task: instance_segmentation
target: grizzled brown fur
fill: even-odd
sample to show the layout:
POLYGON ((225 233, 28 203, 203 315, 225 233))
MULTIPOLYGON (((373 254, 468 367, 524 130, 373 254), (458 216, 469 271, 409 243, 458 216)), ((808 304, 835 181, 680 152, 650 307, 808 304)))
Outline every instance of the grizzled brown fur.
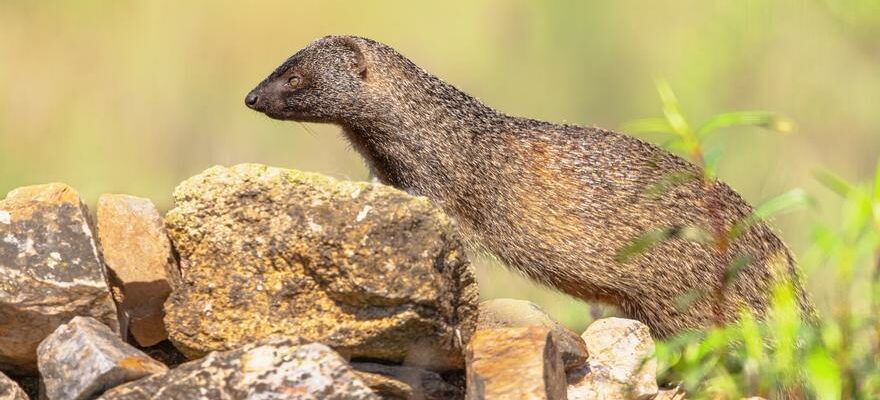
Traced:
POLYGON ((647 323, 655 335, 662 336, 735 319, 740 308, 748 308, 760 315, 766 310, 773 282, 793 282, 804 310, 811 308, 801 288, 792 256, 780 238, 765 223, 758 223, 729 246, 729 252, 718 251, 715 246, 682 239, 670 239, 625 262, 617 257, 622 249, 647 230, 673 227, 731 225, 749 216, 753 210, 736 192, 722 182, 683 184, 657 197, 647 190, 669 174, 698 171, 692 164, 651 144, 604 129, 550 123, 506 115, 487 106, 423 70, 386 45, 359 37, 329 36, 316 41, 287 60, 246 97, 247 105, 275 119, 333 123, 341 126, 349 140, 383 182, 433 200, 457 220, 465 237, 531 278, 585 300, 606 302, 619 306, 627 316, 647 323), (727 266, 742 253, 753 259, 721 297, 714 296, 727 266), (683 309, 680 301, 697 293, 706 294, 683 309))

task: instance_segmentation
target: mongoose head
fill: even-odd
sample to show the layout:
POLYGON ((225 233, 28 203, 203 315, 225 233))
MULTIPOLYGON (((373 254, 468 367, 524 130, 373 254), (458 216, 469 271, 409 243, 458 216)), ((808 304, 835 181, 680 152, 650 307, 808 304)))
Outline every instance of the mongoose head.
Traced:
POLYGON ((247 95, 245 101, 247 106, 274 119, 315 122, 338 122, 352 118, 363 106, 362 102, 365 82, 369 73, 363 52, 365 47, 372 43, 366 39, 346 36, 327 36, 312 43, 289 58, 247 95))

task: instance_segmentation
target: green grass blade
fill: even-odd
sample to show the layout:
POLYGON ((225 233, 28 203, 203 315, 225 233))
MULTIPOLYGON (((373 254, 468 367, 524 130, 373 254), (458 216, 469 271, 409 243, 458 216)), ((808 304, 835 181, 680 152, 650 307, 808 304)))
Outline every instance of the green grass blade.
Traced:
POLYGON ((701 299, 705 296, 705 292, 697 289, 692 289, 678 296, 674 299, 676 311, 677 310, 680 312, 684 312, 692 305, 696 302, 701 299))
POLYGON ((684 138, 690 138, 692 135, 690 128, 682 112, 677 98, 668 82, 663 79, 656 80, 656 87, 662 102, 663 113, 669 125, 675 133, 684 138))
POLYGON ((770 328, 774 345, 773 360, 773 368, 780 378, 776 385, 784 386, 789 384, 795 379, 802 367, 796 363, 798 336, 801 327, 800 314, 796 301, 796 296, 793 288, 789 282, 777 285, 773 290, 772 304, 769 316, 770 328))
POLYGON ((880 157, 878 159, 874 173, 874 182, 873 197, 876 204, 880 203, 880 157))
POLYGON ((748 360, 755 364, 759 365, 764 362, 765 357, 764 352, 764 340, 757 322, 751 312, 744 311, 740 319, 740 331, 748 360))
POLYGON ((837 175, 836 175, 829 171, 825 170, 819 170, 814 173, 815 177, 822 185, 836 193, 842 197, 848 197, 853 190, 853 185, 837 175))
POLYGON ((769 112, 743 111, 745 112, 732 112, 719 114, 712 117, 697 130, 697 136, 704 138, 718 129, 735 126, 754 126, 763 128, 782 133, 792 133, 795 129, 795 125, 792 120, 769 112))
POLYGON ((815 204, 814 200, 807 192, 800 188, 796 188, 766 201, 755 209, 752 215, 739 222, 728 231, 728 240, 734 240, 758 222, 765 220, 773 216, 801 209, 815 204))
POLYGON ((662 146, 664 148, 671 151, 686 152, 688 149, 686 144, 681 137, 677 136, 663 143, 662 146))
POLYGON ((674 236, 683 239, 705 244, 710 244, 714 243, 714 239, 712 235, 707 231, 699 227, 693 226, 685 226, 679 230, 674 236))
POLYGON ((711 235, 703 229, 693 226, 686 226, 684 227, 674 227, 662 229, 656 229, 645 232, 619 251, 616 256, 617 262, 627 262, 634 257, 647 251, 655 245, 665 240, 672 238, 678 238, 703 243, 711 243, 712 239, 711 235))
POLYGON ((814 205, 814 199, 804 190, 800 188, 796 188, 771 199, 763 203, 755 210, 755 214, 761 219, 765 219, 775 215, 814 205))
POLYGON ((717 148, 709 151, 704 155, 704 175, 707 177, 714 177, 716 174, 717 166, 722 154, 721 148, 717 148))
POLYGON ((645 252, 658 243, 671 237, 676 231, 668 227, 667 229, 658 229, 645 232, 618 252, 616 258, 618 262, 627 262, 634 257, 645 252))
MULTIPOLYGON (((876 229, 878 234, 880 234, 880 157, 878 159, 874 174, 874 184, 872 200, 873 205, 872 207, 872 211, 874 219, 874 229, 876 229)), ((878 255, 878 260, 877 262, 879 268, 880 266, 880 255, 878 255)))
POLYGON ((700 178, 699 174, 692 171, 676 171, 662 177, 648 188, 645 193, 647 197, 654 199, 659 198, 679 186, 690 182, 700 178))
POLYGON ((832 357, 822 347, 817 347, 808 356, 806 362, 806 368, 809 380, 815 391, 817 398, 822 399, 836 400, 841 398, 842 387, 841 374, 840 368, 832 357))
POLYGON ((726 270, 724 282, 724 286, 728 287, 733 284, 740 274, 753 260, 752 256, 745 254, 741 254, 734 259, 728 266, 726 270))

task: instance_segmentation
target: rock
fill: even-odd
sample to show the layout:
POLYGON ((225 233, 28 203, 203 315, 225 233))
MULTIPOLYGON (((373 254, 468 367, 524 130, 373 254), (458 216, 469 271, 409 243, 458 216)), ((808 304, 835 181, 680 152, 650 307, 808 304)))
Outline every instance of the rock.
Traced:
POLYGON ((471 400, 484 399, 565 399, 566 391, 565 374, 554 336, 548 328, 540 325, 534 325, 526 328, 510 328, 480 329, 474 335, 467 349, 467 389, 466 398, 471 400))
POLYGON ((351 365, 355 372, 373 391, 384 399, 412 399, 435 400, 464 399, 464 390, 447 381, 438 373, 420 368, 379 364, 364 362, 352 362, 351 365))
POLYGON ((25 393, 14 381, 2 373, 0 373, 0 400, 29 400, 28 396, 25 393))
POLYGON ((384 400, 406 400, 414 398, 414 393, 412 387, 407 383, 394 378, 375 373, 366 372, 355 369, 353 371, 357 377, 363 381, 374 393, 384 400))
POLYGON ((40 394, 42 389, 41 380, 39 375, 18 375, 16 376, 10 376, 14 382, 15 381, 28 397, 30 399, 41 399, 40 394))
POLYGON ((117 334, 93 318, 81 317, 74 317, 69 323, 62 325, 38 346, 38 362, 46 396, 49 400, 72 399, 89 399, 112 387, 153 374, 168 371, 164 365, 150 358, 146 354, 124 342, 117 334))
POLYGON ((352 371, 343 358, 326 346, 317 343, 305 344, 297 339, 273 337, 226 352, 213 352, 199 360, 188 362, 164 374, 155 375, 112 389, 99 398, 107 400, 116 399, 136 400, 141 399, 333 399, 379 399, 352 371))
POLYGON ((94 317, 117 331, 118 327, 116 311, 105 277, 102 258, 94 237, 87 210, 73 189, 63 184, 57 183, 19 188, 12 191, 0 203, 0 322, 0 370, 22 374, 36 373, 36 349, 39 343, 59 326, 77 315, 94 317))
POLYGON ((463 361, 460 344, 467 342, 476 324, 478 293, 472 270, 449 218, 425 198, 414 197, 384 185, 341 181, 320 175, 244 163, 231 168, 214 167, 180 184, 174 192, 175 208, 166 214, 166 225, 180 258, 181 280, 166 303, 166 325, 171 341, 188 357, 198 357, 210 351, 231 349, 246 342, 276 334, 301 337, 329 345, 347 357, 371 358, 435 368, 462 367, 463 361))
POLYGON ((588 365, 568 372, 568 400, 601 399, 652 399, 658 392, 656 381, 657 360, 653 358, 655 346, 647 326, 637 321, 619 318, 599 319, 589 326, 582 336, 590 353, 588 365))
POLYGON ((99 198, 96 212, 97 230, 114 295, 122 316, 123 332, 129 331, 140 346, 152 346, 167 338, 163 320, 164 315, 163 304, 171 291, 169 271, 176 269, 169 240, 167 236, 162 218, 153 203, 147 199, 122 194, 105 194, 99 198))
POLYGON ((670 389, 663 389, 659 390, 656 396, 652 400, 686 400, 686 393, 679 387, 675 387, 670 389))
POLYGON ((544 310, 537 305, 528 301, 512 299, 493 299, 482 302, 479 307, 479 317, 477 329, 508 327, 524 327, 537 324, 547 327, 554 334, 562 360, 567 371, 585 364, 588 357, 588 352, 583 339, 577 334, 556 321, 544 310))

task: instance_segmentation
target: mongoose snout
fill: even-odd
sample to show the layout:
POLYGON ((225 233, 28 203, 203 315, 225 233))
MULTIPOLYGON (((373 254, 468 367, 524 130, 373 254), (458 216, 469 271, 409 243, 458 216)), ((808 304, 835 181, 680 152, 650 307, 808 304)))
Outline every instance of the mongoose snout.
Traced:
POLYGON ((259 107, 257 106, 257 102, 259 98, 258 94, 256 91, 252 91, 246 96, 245 101, 246 105, 251 108, 257 111, 261 111, 259 107))
POLYGON ((684 330, 697 330, 716 323, 734 321, 744 308, 762 317, 768 307, 772 286, 785 281, 794 287, 805 314, 813 309, 801 286, 797 266, 788 248, 767 223, 757 222, 720 252, 711 244, 674 237, 622 262, 618 253, 648 230, 691 226, 728 228, 752 215, 754 209, 724 182, 685 182, 661 194, 650 193, 650 189, 672 174, 700 176, 698 167, 652 144, 604 129, 552 123, 508 115, 491 108, 422 69, 387 45, 360 37, 330 36, 315 41, 288 59, 247 95, 245 102, 250 107, 276 119, 337 124, 380 181, 434 201, 456 220, 465 238, 536 281, 585 300, 606 302, 618 306, 626 316, 649 324, 654 335, 662 337, 684 330), (734 260, 749 260, 732 284, 718 285, 734 260))

